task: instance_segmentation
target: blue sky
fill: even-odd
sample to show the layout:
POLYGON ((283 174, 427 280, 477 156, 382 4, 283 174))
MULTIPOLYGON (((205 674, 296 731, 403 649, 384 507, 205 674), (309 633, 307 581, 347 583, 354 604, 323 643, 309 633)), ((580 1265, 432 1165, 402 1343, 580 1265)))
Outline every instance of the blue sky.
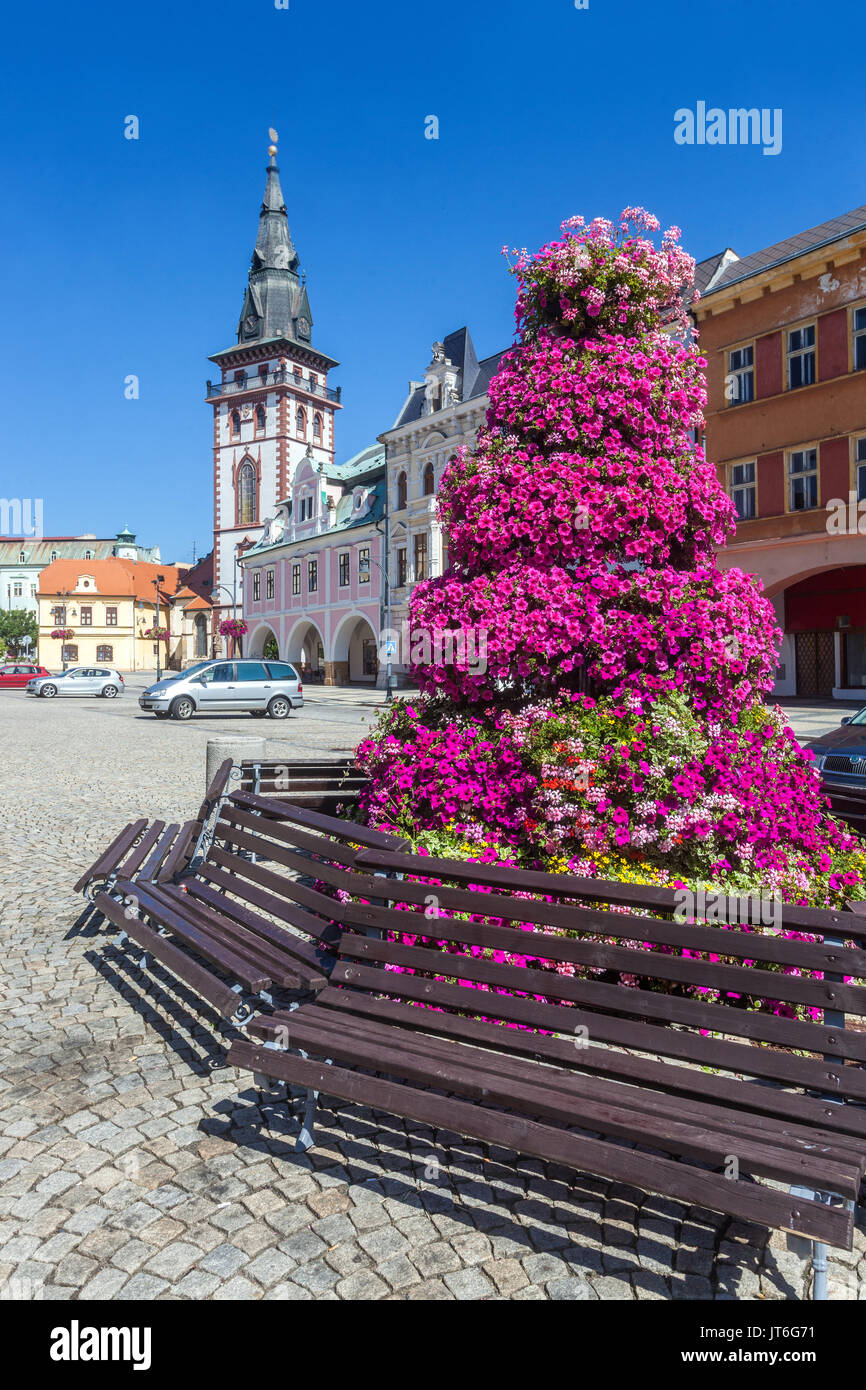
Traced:
POLYGON ((394 421, 411 376, 421 376, 433 340, 467 322, 480 357, 508 344, 512 329, 513 285, 499 252, 503 244, 533 248, 554 236, 567 215, 616 215, 627 204, 642 204, 683 229, 685 246, 699 258, 729 244, 742 255, 865 202, 861 69, 854 59, 862 9, 852 0, 762 0, 703 7, 690 0, 591 0, 583 11, 570 0, 467 0, 459 7, 388 0, 293 0, 281 11, 269 0, 155 0, 75 5, 51 0, 5 12, 0 107, 5 330, 0 351, 5 424, 0 494, 44 498, 46 534, 113 533, 127 524, 171 561, 210 549, 212 520, 211 411, 203 400, 209 354, 233 343, 263 190, 268 125, 280 132, 280 168, 292 232, 308 276, 316 346, 338 359, 345 408, 339 420, 338 459, 348 458, 394 421), (783 109, 783 151, 765 157, 759 147, 679 146, 673 141, 674 111, 707 104, 783 109), (140 140, 124 140, 124 116, 139 116, 140 140), (124 400, 126 374, 140 377, 140 399, 124 400), (439 140, 424 139, 424 119, 439 116, 439 140))

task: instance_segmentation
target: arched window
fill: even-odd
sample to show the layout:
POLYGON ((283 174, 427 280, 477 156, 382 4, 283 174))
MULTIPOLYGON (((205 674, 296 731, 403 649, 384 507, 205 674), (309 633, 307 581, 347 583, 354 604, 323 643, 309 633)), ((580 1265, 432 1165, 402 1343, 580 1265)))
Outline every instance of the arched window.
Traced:
POLYGON ((435 491, 435 476, 433 462, 428 462, 424 469, 423 478, 423 492, 425 496, 432 496, 435 491))
POLYGON ((313 420, 313 436, 314 440, 319 441, 321 440, 322 430, 322 418, 320 414, 316 413, 313 420))
POLYGON ((240 435, 241 423, 240 411, 236 410, 231 411, 230 424, 230 429, 233 436, 240 435))
POLYGON ((407 508, 407 477, 405 472, 401 472, 397 481, 397 511, 407 508))
POLYGON ((306 437, 306 415, 304 409, 299 407, 296 413, 296 431, 299 437, 306 437))
POLYGON ((259 404, 256 408, 256 429, 259 431, 264 432, 266 425, 266 412, 264 404, 259 404))
POLYGON ((256 524, 257 520, 256 491, 256 480, 255 469, 251 461, 245 461, 241 466, 237 477, 238 521, 240 525, 256 524))

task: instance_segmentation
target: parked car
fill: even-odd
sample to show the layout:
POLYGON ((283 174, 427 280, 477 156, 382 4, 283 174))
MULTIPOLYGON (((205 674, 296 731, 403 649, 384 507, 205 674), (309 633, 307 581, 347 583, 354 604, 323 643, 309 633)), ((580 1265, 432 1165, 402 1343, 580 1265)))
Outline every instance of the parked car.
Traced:
POLYGON ((0 688, 24 688, 34 677, 47 677, 51 674, 46 668, 32 663, 20 662, 0 665, 0 688))
POLYGON ((814 753, 816 770, 820 773, 822 783, 828 791, 835 787, 852 787, 866 790, 866 705, 852 716, 843 718, 838 727, 808 743, 807 747, 814 753))
POLYGON ((161 718, 171 717, 186 721, 197 713, 248 713, 258 717, 284 718, 304 704, 303 689, 297 670, 287 662, 239 659, 231 661, 202 662, 181 672, 168 674, 145 690, 139 699, 139 706, 161 718))
POLYGON ((37 677, 26 684, 26 694, 50 698, 60 695, 92 695, 112 699, 124 692, 124 680, 122 675, 112 668, 98 667, 76 667, 52 676, 37 677))

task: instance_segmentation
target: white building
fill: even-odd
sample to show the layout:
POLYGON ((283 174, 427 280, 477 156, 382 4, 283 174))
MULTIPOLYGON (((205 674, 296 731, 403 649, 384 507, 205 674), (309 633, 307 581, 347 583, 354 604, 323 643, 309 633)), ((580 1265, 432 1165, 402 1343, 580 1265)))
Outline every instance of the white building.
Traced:
MULTIPOLYGON (((441 574, 447 566, 447 542, 436 516, 436 498, 441 477, 447 463, 461 445, 472 447, 486 418, 489 384, 498 369, 504 351, 478 361, 468 328, 464 327, 433 344, 432 358, 421 380, 410 380, 409 393, 392 428, 379 436, 386 449, 388 488, 391 601, 391 628, 401 630, 415 583, 441 574)), ((397 651, 392 667, 398 683, 405 674, 405 652, 397 651)))
MULTIPOLYGON (((305 283, 290 233, 276 159, 276 145, 271 145, 264 200, 237 332, 237 344, 214 354, 210 359, 221 369, 221 380, 207 383, 207 399, 213 408, 214 502, 214 631, 222 618, 241 615, 243 605, 241 556, 263 536, 265 521, 276 514, 277 505, 291 495, 295 472, 305 455, 329 467, 334 461, 336 412, 340 409, 340 390, 328 386, 328 374, 339 363, 312 346, 312 316, 305 283)), ((227 650, 217 638, 217 650, 227 650)))
POLYGON ((40 573, 52 562, 65 559, 100 560, 114 557, 161 563, 160 548, 138 546, 134 534, 125 528, 113 538, 101 538, 88 534, 77 537, 0 537, 0 602, 4 610, 26 609, 36 612, 40 573))

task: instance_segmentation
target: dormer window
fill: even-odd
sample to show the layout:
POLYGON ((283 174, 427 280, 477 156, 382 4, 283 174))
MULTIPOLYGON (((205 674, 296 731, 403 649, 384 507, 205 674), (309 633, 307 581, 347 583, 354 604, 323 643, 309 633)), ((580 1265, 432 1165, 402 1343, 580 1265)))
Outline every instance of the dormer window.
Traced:
POLYGON ((50 554, 50 562, 54 562, 58 557, 56 550, 52 550, 50 554))
POLYGON ((84 554, 84 559, 89 560, 93 558, 91 550, 87 549, 84 554))
POLYGON ((26 553, 23 551, 19 552, 18 561, 20 563, 26 563, 26 553))

